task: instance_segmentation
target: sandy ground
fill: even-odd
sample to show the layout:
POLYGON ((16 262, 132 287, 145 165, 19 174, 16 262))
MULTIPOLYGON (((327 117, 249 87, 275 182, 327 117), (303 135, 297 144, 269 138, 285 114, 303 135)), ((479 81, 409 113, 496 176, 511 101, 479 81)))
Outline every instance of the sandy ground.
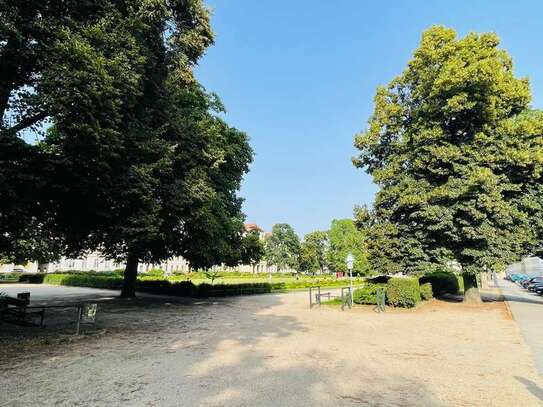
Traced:
MULTIPOLYGON (((129 302, 113 301, 101 303, 97 329, 82 337, 51 336, 29 329, 23 331, 0 329, 0 406, 373 406, 543 406, 543 381, 536 373, 530 353, 503 302, 487 303, 480 306, 468 306, 453 302, 433 301, 415 310, 376 314, 366 307, 343 312, 331 307, 309 310, 306 292, 233 298, 224 300, 195 302, 189 304, 143 300, 129 302), (40 339, 27 339, 35 334, 46 335, 40 339)), ((62 332, 68 330, 69 326, 60 324, 56 327, 62 332)), ((47 333, 56 326, 53 319, 48 327, 47 333)))

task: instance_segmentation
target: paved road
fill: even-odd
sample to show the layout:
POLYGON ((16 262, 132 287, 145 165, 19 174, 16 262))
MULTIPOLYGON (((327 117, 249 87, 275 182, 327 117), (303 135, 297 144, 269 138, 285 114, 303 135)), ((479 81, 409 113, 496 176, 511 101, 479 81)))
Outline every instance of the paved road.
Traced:
POLYGON ((499 279, 498 283, 508 303, 514 318, 520 327, 522 333, 533 354, 536 366, 540 374, 543 375, 543 297, 529 291, 521 288, 515 284, 505 280, 499 279))

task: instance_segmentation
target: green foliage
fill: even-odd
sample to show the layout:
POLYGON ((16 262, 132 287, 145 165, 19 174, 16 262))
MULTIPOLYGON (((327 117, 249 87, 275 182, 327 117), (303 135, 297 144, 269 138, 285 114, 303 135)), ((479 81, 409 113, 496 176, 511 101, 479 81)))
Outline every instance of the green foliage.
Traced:
POLYGON ((420 295, 422 300, 428 300, 432 298, 433 298, 433 289, 431 283, 428 282, 420 285, 420 295))
POLYGON ((21 273, 16 273, 11 272, 7 273, 0 273, 0 281, 19 281, 19 276, 20 278, 21 273))
POLYGON ((41 273, 35 274, 37 273, 21 273, 19 276, 19 282, 25 283, 36 284, 40 284, 44 282, 45 274, 41 273))
POLYGON ((148 270, 145 274, 151 277, 155 277, 153 278, 160 277, 164 277, 165 274, 163 269, 157 268, 153 268, 149 270, 148 270))
POLYGON ((2 18, 0 57, 3 74, 0 78, 0 190, 0 219, 11 220, 0 222, 0 254, 7 256, 30 256, 43 258, 62 253, 73 254, 96 249, 109 258, 128 263, 125 295, 132 296, 138 261, 158 262, 180 254, 194 267, 209 267, 215 264, 237 264, 241 255, 239 248, 243 233, 243 217, 238 190, 252 157, 247 135, 227 125, 219 116, 225 109, 216 96, 205 91, 197 82, 192 71, 199 59, 213 42, 208 10, 201 0, 114 1, 105 0, 97 2, 46 2, 32 1, 3 3, 0 7, 2 18), (42 123, 51 123, 44 140, 36 145, 29 145, 19 136, 21 131, 42 123))
POLYGON ((357 304, 371 304, 376 305, 376 297, 378 289, 387 287, 383 284, 368 284, 363 287, 354 290, 353 295, 353 302, 357 304))
POLYGON ((381 276, 377 276, 369 278, 366 279, 367 282, 373 284, 385 284, 389 281, 391 277, 386 275, 379 275, 381 276))
POLYGON ((260 238, 259 231, 255 230, 251 230, 244 235, 241 241, 241 254, 239 264, 250 264, 254 266, 261 261, 265 254, 264 245, 260 238))
POLYGON ((464 293, 464 281, 462 275, 456 275, 458 286, 458 293, 464 293))
MULTIPOLYGON (((226 296, 268 293, 272 291, 272 284, 264 282, 254 283, 228 284, 216 285, 202 284, 196 285, 189 281, 182 281, 172 282, 168 280, 154 279, 137 280, 136 287, 138 291, 164 295, 192 297, 200 298, 214 296, 226 296)), ((44 281, 45 284, 87 287, 118 290, 122 288, 123 277, 109 276, 102 276, 95 274, 74 273, 76 274, 46 274, 44 281)), ((276 283, 275 286, 278 289, 282 288, 281 283, 276 283)))
POLYGON ((402 307, 409 308, 413 307, 419 303, 421 299, 421 295, 420 291, 419 282, 416 278, 392 278, 387 282, 386 296, 388 304, 397 307, 402 307))
POLYGON ((346 258, 349 253, 352 253, 355 259, 353 267, 353 273, 360 275, 367 275, 369 272, 366 256, 365 245, 365 241, 363 233, 356 229, 354 221, 350 219, 343 219, 339 220, 333 220, 331 226, 329 233, 329 249, 327 255, 328 264, 331 270, 335 272, 347 272, 346 258))
POLYGON ((422 285, 426 283, 430 283, 432 288, 434 298, 444 294, 457 294, 459 290, 458 280, 456 275, 450 272, 434 272, 423 275, 419 280, 419 283, 422 285))
POLYGON ((406 70, 386 87, 377 89, 374 113, 365 132, 356 136, 355 144, 361 153, 354 161, 354 165, 366 169, 380 189, 376 196, 373 210, 358 213, 359 223, 367 233, 371 264, 380 272, 389 272, 393 269, 411 272, 437 271, 451 260, 455 260, 468 272, 499 269, 534 249, 540 242, 542 220, 543 113, 528 110, 530 95, 528 80, 515 78, 511 58, 500 46, 496 34, 471 34, 458 39, 454 30, 436 26, 426 31, 406 70))
POLYGON ((204 274, 207 279, 211 280, 211 284, 213 285, 215 279, 222 277, 222 276, 220 273, 220 269, 216 268, 218 269, 214 269, 206 270, 205 269, 204 274))
MULTIPOLYGON (((184 276, 172 276, 165 279, 142 274, 138 275, 136 286, 138 291, 167 295, 196 297, 247 294, 256 294, 261 292, 280 291, 295 289, 301 289, 318 286, 325 287, 338 287, 347 285, 347 281, 323 276, 316 278, 303 278, 296 279, 279 275, 269 280, 267 275, 257 279, 253 273, 230 273, 223 275, 223 284, 206 284, 204 271, 184 276)), ((32 274, 34 276, 41 276, 44 284, 91 287, 117 290, 121 288, 123 279, 122 273, 69 272, 65 273, 32 274)), ((355 283, 362 283, 361 279, 355 279, 355 283)), ((41 280, 35 279, 34 283, 40 284, 41 280)))
POLYGON ((266 239, 265 246, 265 258, 268 264, 277 266, 278 270, 291 269, 297 270, 299 266, 298 262, 298 258, 300 251, 300 242, 298 237, 291 226, 287 224, 277 224, 273 226, 271 235, 266 239))
POLYGON ((300 271, 309 272, 319 272, 323 273, 327 263, 328 239, 328 232, 317 231, 306 234, 300 248, 299 263, 300 271))

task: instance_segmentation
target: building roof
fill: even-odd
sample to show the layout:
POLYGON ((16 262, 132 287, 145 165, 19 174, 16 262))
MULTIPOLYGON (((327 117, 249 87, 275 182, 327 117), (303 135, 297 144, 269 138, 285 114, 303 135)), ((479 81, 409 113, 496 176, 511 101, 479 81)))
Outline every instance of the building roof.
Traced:
POLYGON ((247 231, 247 232, 255 230, 259 232, 263 232, 263 228, 262 230, 256 223, 246 223, 248 224, 244 224, 245 231, 247 231))

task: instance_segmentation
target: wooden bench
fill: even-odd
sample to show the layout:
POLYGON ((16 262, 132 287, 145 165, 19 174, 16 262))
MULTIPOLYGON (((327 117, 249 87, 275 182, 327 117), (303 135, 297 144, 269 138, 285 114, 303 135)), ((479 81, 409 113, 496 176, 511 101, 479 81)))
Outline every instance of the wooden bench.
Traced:
POLYGON ((29 293, 22 293, 16 298, 5 296, 0 299, 0 321, 12 323, 27 326, 37 326, 44 327, 43 323, 45 314, 45 307, 29 307, 30 297, 29 293), (39 325, 33 322, 33 320, 36 316, 40 317, 40 321, 39 325))

